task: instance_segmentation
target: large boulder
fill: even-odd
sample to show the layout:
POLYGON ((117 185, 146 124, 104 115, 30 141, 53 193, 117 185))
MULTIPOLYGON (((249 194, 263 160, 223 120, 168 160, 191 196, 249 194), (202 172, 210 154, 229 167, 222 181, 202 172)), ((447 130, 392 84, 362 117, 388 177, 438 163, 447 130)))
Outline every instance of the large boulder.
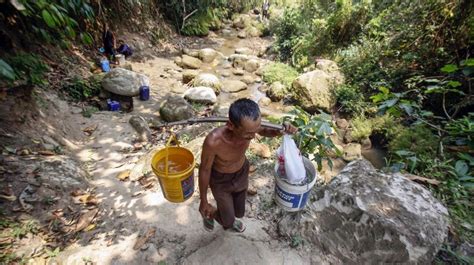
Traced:
POLYGON ((317 59, 315 68, 323 71, 329 75, 334 83, 339 84, 345 83, 344 82, 344 76, 340 70, 336 62, 330 60, 324 59, 317 59))
POLYGON ((166 122, 170 122, 189 119, 194 116, 194 110, 190 104, 183 98, 179 96, 171 96, 161 103, 159 112, 162 119, 166 121, 166 122))
POLYGON ((293 96, 305 110, 311 112, 315 112, 319 109, 330 111, 336 101, 333 97, 333 90, 336 86, 329 75, 323 71, 318 69, 301 75, 296 79, 292 82, 293 92, 293 96))
POLYGON ((121 68, 114 68, 104 76, 101 84, 104 89, 115 94, 126 96, 137 96, 139 93, 139 89, 141 85, 150 83, 147 76, 131 71, 121 68))
POLYGON ((202 63, 202 61, 197 58, 189 56, 190 55, 183 55, 182 58, 181 62, 181 66, 184 68, 191 69, 198 69, 201 67, 202 63))
POLYGON ((249 59, 244 65, 244 69, 249 72, 254 72, 259 68, 260 64, 258 60, 254 59, 249 59))
POLYGON ((366 160, 358 160, 350 163, 326 186, 317 187, 311 196, 309 205, 304 213, 286 213, 280 220, 278 227, 280 235, 289 236, 300 236, 316 248, 324 250, 340 258, 343 264, 431 264, 434 258, 447 236, 449 222, 447 209, 424 187, 408 179, 400 173, 386 174, 379 172, 366 160))
POLYGON ((287 91, 285 86, 281 83, 277 81, 277 82, 272 83, 268 90, 266 92, 267 96, 274 102, 277 102, 283 99, 286 95, 287 91))
POLYGON ((246 47, 242 47, 240 48, 236 48, 235 50, 235 54, 241 54, 248 55, 252 55, 252 53, 253 53, 251 49, 246 47))
POLYGON ((239 80, 224 80, 223 83, 223 88, 222 86, 223 91, 231 93, 235 93, 247 89, 247 84, 239 80))
POLYGON ((213 104, 217 102, 217 98, 216 94, 212 88, 206 87, 201 87, 203 86, 199 87, 194 87, 187 90, 184 95, 184 98, 188 100, 188 101, 205 104, 213 104))
POLYGON ((213 88, 216 93, 219 93, 222 86, 222 84, 219 79, 219 78, 212 74, 208 73, 201 73, 196 76, 193 81, 193 86, 196 87, 200 87, 200 86, 213 88))
POLYGON ((231 61, 234 68, 243 68, 245 67, 245 63, 249 60, 249 56, 242 54, 234 54, 229 57, 229 61, 231 61))
POLYGON ((200 50, 199 49, 198 57, 205 63, 209 63, 213 61, 215 61, 214 60, 218 54, 214 49, 209 48, 205 48, 200 50))

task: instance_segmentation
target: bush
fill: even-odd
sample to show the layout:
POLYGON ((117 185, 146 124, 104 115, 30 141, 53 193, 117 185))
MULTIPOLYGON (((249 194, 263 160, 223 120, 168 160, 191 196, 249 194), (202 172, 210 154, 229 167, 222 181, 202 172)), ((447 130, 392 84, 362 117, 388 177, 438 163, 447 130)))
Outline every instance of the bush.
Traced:
POLYGON ((364 97, 360 90, 357 87, 349 85, 342 85, 337 87, 335 91, 335 97, 337 102, 340 106, 340 111, 344 113, 351 114, 363 114, 367 105, 365 101, 364 97))
POLYGON ((6 58, 6 63, 10 65, 14 72, 14 80, 20 80, 27 83, 29 85, 45 85, 47 82, 45 75, 49 68, 42 60, 41 58, 34 54, 30 53, 20 53, 16 55, 6 58))
POLYGON ((421 156, 434 157, 437 152, 438 145, 439 141, 437 137, 433 134, 431 130, 426 127, 422 125, 416 125, 411 127, 405 128, 398 133, 389 143, 389 153, 394 154, 400 153, 400 151, 409 152, 416 154, 417 156, 421 156))
POLYGON ((71 97, 76 101, 86 100, 86 99, 99 94, 101 89, 101 78, 98 76, 92 76, 88 79, 84 79, 77 76, 73 78, 71 83, 67 84, 64 88, 71 97))
POLYGON ((283 63, 277 63, 279 62, 275 63, 271 63, 265 66, 263 70, 263 75, 262 77, 264 81, 270 84, 278 81, 282 83, 285 87, 290 88, 293 81, 298 77, 298 73, 295 69, 288 65, 283 63))
POLYGON ((386 139, 390 139, 398 135, 402 131, 404 127, 400 125, 399 121, 389 114, 387 114, 380 116, 376 116, 372 118, 368 118, 362 115, 355 117, 351 122, 352 130, 351 135, 355 141, 359 141, 365 139, 369 137, 375 133, 379 133, 383 135, 386 139))

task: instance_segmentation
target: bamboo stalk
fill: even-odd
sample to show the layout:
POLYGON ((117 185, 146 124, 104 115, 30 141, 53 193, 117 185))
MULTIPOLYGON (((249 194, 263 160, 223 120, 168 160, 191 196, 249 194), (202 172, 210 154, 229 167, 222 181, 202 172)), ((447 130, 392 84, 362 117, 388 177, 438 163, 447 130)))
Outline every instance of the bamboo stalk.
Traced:
MULTIPOLYGON (((205 118, 195 118, 184 120, 174 122, 164 123, 153 127, 155 128, 170 127, 180 125, 191 125, 199 123, 214 123, 223 122, 223 123, 228 121, 228 118, 224 117, 207 117, 205 118)), ((274 124, 269 122, 263 121, 262 120, 261 125, 261 126, 277 130, 284 130, 284 129, 283 125, 274 124)))

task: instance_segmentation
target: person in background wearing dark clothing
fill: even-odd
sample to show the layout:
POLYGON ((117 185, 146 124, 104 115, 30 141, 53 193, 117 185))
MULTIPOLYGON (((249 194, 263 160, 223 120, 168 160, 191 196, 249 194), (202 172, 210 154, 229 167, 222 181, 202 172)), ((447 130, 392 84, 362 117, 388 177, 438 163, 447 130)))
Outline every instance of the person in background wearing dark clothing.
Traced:
POLYGON ((115 61, 115 56, 116 52, 115 50, 116 44, 116 40, 114 35, 109 29, 108 25, 105 23, 104 22, 103 33, 103 43, 105 52, 104 53, 107 58, 110 59, 110 56, 112 56, 112 60, 115 61))
POLYGON ((122 54, 127 58, 133 54, 133 50, 122 40, 119 40, 119 44, 120 44, 119 48, 117 50, 118 53, 122 54))

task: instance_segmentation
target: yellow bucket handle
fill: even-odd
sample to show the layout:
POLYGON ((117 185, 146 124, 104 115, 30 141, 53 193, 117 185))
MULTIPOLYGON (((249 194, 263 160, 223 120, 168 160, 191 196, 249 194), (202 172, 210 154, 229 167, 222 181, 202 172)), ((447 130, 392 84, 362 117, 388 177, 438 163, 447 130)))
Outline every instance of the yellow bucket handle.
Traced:
POLYGON ((172 133, 167 142, 165 147, 166 151, 165 162, 165 177, 168 177, 168 164, 169 152, 168 148, 170 147, 172 141, 175 140, 177 146, 179 147, 179 143, 177 137, 174 133, 172 133))

